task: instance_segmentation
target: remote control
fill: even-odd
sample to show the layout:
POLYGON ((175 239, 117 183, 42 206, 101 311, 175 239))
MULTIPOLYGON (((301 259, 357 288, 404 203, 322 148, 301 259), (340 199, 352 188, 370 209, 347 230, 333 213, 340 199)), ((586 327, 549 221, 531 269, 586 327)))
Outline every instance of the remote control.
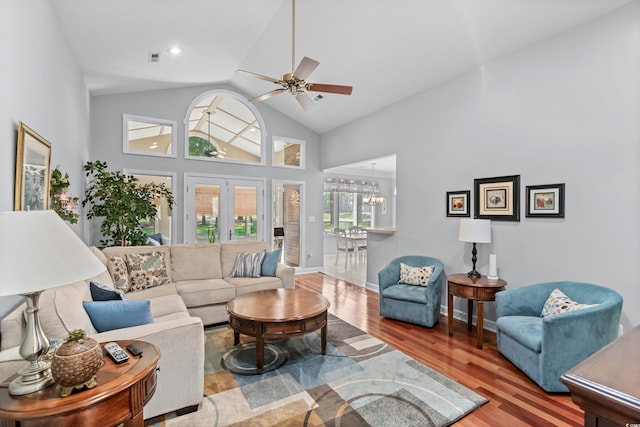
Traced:
POLYGON ((120 364, 127 361, 129 357, 124 351, 117 343, 113 342, 108 343, 103 346, 105 350, 110 357, 116 364, 120 364))
POLYGON ((134 343, 127 345, 126 348, 133 356, 138 356, 142 355, 142 350, 139 349, 134 343))

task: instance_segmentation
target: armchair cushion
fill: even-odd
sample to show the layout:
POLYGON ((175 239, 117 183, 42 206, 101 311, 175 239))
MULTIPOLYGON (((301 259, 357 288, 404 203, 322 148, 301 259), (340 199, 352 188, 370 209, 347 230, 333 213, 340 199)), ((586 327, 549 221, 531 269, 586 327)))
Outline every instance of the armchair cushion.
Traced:
POLYGON ((405 284, 412 285, 427 286, 429 278, 433 274, 434 268, 433 266, 412 267, 403 263, 400 263, 400 275, 399 284, 405 284))

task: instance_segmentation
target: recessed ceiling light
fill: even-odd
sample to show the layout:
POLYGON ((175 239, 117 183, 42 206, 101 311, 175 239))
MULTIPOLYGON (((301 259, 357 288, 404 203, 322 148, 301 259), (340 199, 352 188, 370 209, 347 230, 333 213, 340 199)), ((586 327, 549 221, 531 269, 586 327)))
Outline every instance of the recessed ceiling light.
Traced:
POLYGON ((179 47, 173 47, 169 49, 168 52, 174 55, 180 54, 182 51, 183 50, 179 47))

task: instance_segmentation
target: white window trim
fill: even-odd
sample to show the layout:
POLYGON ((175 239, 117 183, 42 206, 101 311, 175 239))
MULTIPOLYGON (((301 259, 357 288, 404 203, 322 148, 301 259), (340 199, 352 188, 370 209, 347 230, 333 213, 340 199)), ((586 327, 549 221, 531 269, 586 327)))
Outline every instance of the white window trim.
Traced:
POLYGON ((162 157, 177 158, 177 134, 178 126, 177 121, 172 120, 149 117, 135 115, 124 113, 123 116, 123 153, 128 154, 158 157, 162 157), (172 130, 171 139, 171 153, 150 152, 144 152, 132 150, 129 147, 128 130, 128 121, 135 121, 166 126, 171 126, 172 130))

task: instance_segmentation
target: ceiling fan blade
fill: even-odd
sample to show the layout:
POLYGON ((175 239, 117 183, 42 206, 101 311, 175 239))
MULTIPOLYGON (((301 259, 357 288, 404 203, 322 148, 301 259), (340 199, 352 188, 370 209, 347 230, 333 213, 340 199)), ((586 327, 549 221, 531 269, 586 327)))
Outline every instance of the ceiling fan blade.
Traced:
POLYGON ((287 90, 286 88, 281 88, 269 92, 254 98, 250 99, 249 102, 253 103, 257 103, 265 100, 271 97, 283 92, 287 90))
POLYGON ((302 92, 298 92, 295 96, 295 98, 303 109, 303 110, 307 111, 311 110, 314 106, 314 104, 312 100, 306 93, 302 92))
POLYGON ((347 95, 351 95, 352 91, 352 86, 347 86, 327 84, 307 83, 305 86, 306 89, 310 91, 330 93, 340 94, 347 95))
POLYGON ((316 69, 319 64, 319 62, 307 57, 303 57, 303 58, 293 74, 296 78, 300 80, 304 80, 311 75, 312 72, 316 69))
POLYGON ((247 76, 256 78, 260 79, 274 83, 280 83, 280 80, 259 74, 244 70, 237 70, 238 73, 241 73, 247 75, 247 76))

